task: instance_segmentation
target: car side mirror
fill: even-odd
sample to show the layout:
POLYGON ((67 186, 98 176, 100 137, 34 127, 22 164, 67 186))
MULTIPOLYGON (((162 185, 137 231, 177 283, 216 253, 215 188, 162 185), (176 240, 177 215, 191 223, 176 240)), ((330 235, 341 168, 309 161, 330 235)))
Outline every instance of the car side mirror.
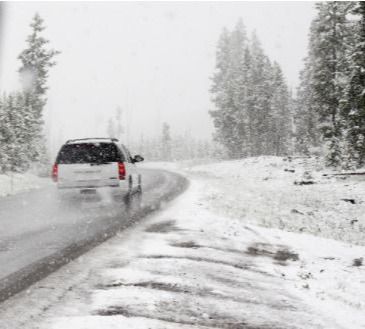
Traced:
POLYGON ((144 161, 144 158, 143 157, 139 155, 135 155, 133 159, 133 162, 140 162, 144 161))

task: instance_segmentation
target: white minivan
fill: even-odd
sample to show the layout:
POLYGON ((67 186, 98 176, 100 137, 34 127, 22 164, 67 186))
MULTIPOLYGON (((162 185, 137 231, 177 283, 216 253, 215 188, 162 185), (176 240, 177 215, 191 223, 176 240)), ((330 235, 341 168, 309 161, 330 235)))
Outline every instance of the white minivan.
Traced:
POLYGON ((132 157, 127 148, 116 139, 112 138, 86 138, 67 141, 61 148, 57 156, 52 172, 52 178, 57 184, 58 190, 67 190, 78 191, 82 193, 94 193, 100 188, 109 188, 114 192, 126 192, 130 194, 134 192, 142 192, 142 177, 134 163, 145 160, 139 155, 132 157))

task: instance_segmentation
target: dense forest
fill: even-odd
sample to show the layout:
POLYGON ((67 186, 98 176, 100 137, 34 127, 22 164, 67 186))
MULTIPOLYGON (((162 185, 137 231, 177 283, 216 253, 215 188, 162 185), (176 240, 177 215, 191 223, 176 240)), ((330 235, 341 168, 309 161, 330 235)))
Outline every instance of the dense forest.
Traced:
POLYGON ((277 155, 287 154, 290 150, 290 133, 292 129, 291 98, 279 64, 275 62, 272 63, 264 51, 255 33, 248 39, 243 23, 240 19, 233 31, 223 30, 218 43, 216 58, 216 69, 211 90, 216 109, 210 112, 216 129, 214 138, 225 147, 230 158, 239 158, 266 154, 277 155))
POLYGON ((363 166, 365 161, 365 2, 321 2, 316 4, 316 16, 312 21, 309 36, 309 47, 300 76, 300 84, 294 97, 290 93, 279 65, 271 61, 264 52, 255 34, 248 38, 243 22, 239 21, 233 31, 223 30, 218 43, 216 55, 216 66, 211 90, 215 107, 211 114, 215 127, 215 140, 224 146, 230 158, 240 158, 245 156, 299 154, 324 156, 327 165, 346 168, 363 166))
MULTIPOLYGON (((280 65, 269 58, 255 33, 248 33, 242 20, 238 21, 233 30, 223 29, 218 41, 216 52, 216 65, 210 88, 214 108, 210 112, 215 127, 214 141, 198 140, 188 132, 179 135, 172 131, 166 122, 154 138, 141 138, 130 146, 150 160, 183 160, 193 158, 226 158, 235 159, 252 156, 267 155, 285 156, 290 154, 323 156, 328 166, 347 168, 362 167, 365 163, 365 2, 317 2, 315 16, 310 26, 308 46, 298 88, 292 92, 285 79, 280 65)), ((44 129, 43 114, 47 99, 47 81, 50 68, 55 65, 54 58, 59 52, 49 47, 49 41, 43 37, 44 23, 37 13, 32 21, 26 47, 19 55, 19 76, 22 83, 22 90, 0 95, 0 172, 22 172, 28 170, 33 164, 48 163, 44 129)), ((106 129, 109 135, 122 136, 123 123, 120 119, 120 108, 114 117, 109 120, 106 129)))

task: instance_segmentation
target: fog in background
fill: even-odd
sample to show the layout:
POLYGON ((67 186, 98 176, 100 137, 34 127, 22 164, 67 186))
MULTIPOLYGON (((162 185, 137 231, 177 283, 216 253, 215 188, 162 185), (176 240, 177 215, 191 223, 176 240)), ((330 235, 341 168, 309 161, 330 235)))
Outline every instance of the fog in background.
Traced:
POLYGON ((4 21, 3 16, 3 11, 4 5, 1 1, 0 4, 0 91, 1 89, 1 84, 2 70, 2 66, 3 62, 2 60, 3 56, 2 52, 3 46, 2 48, 3 40, 3 23, 4 21))
POLYGON ((48 3, 28 2, 6 3, 4 14, 3 38, 1 58, 1 92, 19 89, 17 56, 24 47, 26 37, 30 32, 29 24, 35 12, 39 12, 47 27, 43 34, 50 40, 51 46, 63 52, 56 58, 57 64, 50 72, 48 102, 45 115, 47 134, 53 152, 64 139, 91 136, 105 136, 108 119, 113 115, 118 105, 122 108, 126 143, 140 139, 142 133, 145 139, 161 134, 162 122, 169 122, 173 133, 189 132, 197 138, 211 138, 212 124, 208 112, 213 106, 210 101, 210 78, 214 70, 216 43, 223 27, 232 28, 241 16, 249 34, 255 29, 268 56, 280 64, 291 87, 295 87, 306 51, 309 25, 314 13, 314 2, 269 2, 201 3, 183 2, 167 3, 66 2, 48 3))

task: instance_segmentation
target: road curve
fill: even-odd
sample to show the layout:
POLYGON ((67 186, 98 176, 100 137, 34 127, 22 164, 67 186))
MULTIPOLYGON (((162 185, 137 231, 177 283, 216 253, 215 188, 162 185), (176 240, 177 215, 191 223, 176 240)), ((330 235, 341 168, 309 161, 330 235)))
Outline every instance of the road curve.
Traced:
POLYGON ((121 200, 112 200, 107 194, 97 198, 85 198, 77 197, 71 202, 59 200, 55 187, 50 187, 5 198, 0 201, 0 302, 1 302, 46 276, 68 262, 109 238, 119 231, 131 225, 153 211, 159 209, 161 204, 172 199, 185 190, 188 184, 187 179, 175 173, 159 170, 143 169, 143 180, 144 191, 142 196, 135 195, 129 202, 121 200))

